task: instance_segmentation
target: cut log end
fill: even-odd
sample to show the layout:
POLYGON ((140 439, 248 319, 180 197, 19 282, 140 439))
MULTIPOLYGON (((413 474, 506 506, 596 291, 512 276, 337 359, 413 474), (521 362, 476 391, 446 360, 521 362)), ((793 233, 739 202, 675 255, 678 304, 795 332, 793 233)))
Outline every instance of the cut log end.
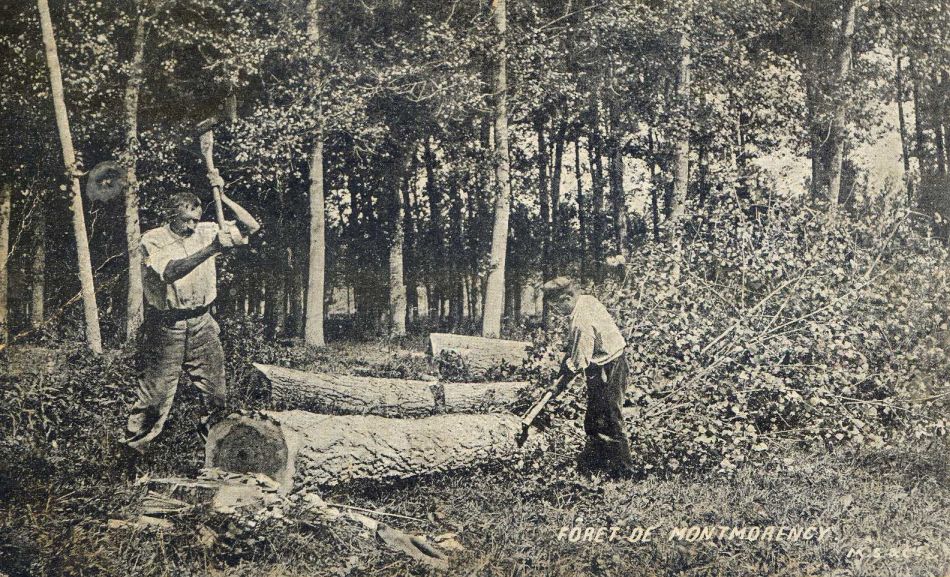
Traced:
POLYGON ((278 482, 284 491, 289 490, 293 480, 294 470, 294 450, 279 424, 267 420, 238 415, 230 417, 213 427, 209 434, 206 447, 206 466, 239 473, 262 473, 269 476, 278 482))

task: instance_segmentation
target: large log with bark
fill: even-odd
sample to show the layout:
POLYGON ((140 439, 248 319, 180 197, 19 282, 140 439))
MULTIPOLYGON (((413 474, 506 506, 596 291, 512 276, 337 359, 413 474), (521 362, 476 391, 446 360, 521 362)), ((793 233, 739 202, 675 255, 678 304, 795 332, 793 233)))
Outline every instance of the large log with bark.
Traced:
POLYGON ((419 419, 394 419, 376 416, 329 416, 294 410, 253 415, 233 415, 216 424, 210 431, 206 448, 206 466, 241 473, 261 472, 279 481, 286 492, 293 481, 306 486, 330 486, 357 480, 385 481, 411 478, 419 475, 446 472, 513 458, 519 451, 520 419, 515 415, 501 414, 479 415, 442 415, 419 419))
POLYGON ((492 368, 505 364, 520 367, 528 355, 528 349, 532 343, 525 341, 518 341, 443 333, 430 333, 430 352, 436 359, 444 352, 453 353, 459 355, 467 368, 473 372, 484 372, 492 368))
POLYGON ((529 382, 459 383, 440 383, 433 381, 412 380, 307 372, 270 365, 254 364, 271 385, 272 400, 281 407, 331 414, 367 414, 391 417, 416 417, 447 413, 486 412, 511 409, 530 386, 529 382))

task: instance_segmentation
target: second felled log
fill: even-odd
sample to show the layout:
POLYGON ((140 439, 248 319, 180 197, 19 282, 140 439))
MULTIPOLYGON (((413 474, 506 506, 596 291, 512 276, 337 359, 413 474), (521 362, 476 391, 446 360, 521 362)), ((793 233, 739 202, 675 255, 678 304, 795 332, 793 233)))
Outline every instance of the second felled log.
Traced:
POLYGON ((286 492, 293 478, 303 485, 328 486, 361 479, 380 481, 412 478, 419 475, 446 472, 510 458, 519 452, 520 419, 516 416, 500 414, 482 415, 442 415, 420 419, 393 419, 375 416, 327 416, 295 410, 276 412, 266 412, 256 416, 234 415, 218 423, 210 431, 206 448, 206 466, 237 472, 261 472, 279 480, 286 492))
POLYGON ((462 383, 441 383, 429 381, 368 377, 307 372, 272 365, 254 364, 270 383, 272 400, 282 407, 332 414, 368 414, 392 417, 413 417, 428 416, 440 413, 488 412, 501 409, 510 409, 531 386, 528 382, 462 383))
POLYGON ((460 357, 470 371, 481 373, 505 364, 520 368, 528 356, 528 349, 532 343, 525 341, 518 341, 445 333, 430 333, 430 352, 436 359, 444 352, 456 354, 460 357))

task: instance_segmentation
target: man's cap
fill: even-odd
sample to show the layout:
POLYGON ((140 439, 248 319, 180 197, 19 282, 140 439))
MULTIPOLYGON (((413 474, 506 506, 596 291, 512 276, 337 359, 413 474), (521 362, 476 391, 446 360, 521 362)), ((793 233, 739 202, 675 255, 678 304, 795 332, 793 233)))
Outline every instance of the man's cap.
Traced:
POLYGON ((549 296, 556 295, 573 288, 574 284, 570 278, 565 276, 559 276, 543 284, 541 287, 542 292, 549 296))

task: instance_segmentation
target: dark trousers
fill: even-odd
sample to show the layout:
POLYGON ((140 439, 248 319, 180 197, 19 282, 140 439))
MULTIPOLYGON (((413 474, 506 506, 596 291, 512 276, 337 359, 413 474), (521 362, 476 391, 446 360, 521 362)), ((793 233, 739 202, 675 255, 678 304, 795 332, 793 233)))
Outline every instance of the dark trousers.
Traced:
POLYGON ((148 445, 162 430, 171 410, 179 379, 183 369, 187 372, 192 382, 201 393, 203 400, 202 428, 206 426, 212 414, 224 408, 226 392, 223 348, 219 339, 220 328, 210 314, 206 312, 197 317, 184 319, 157 318, 148 314, 145 319, 136 402, 128 420, 126 445, 143 452, 148 445))
POLYGON ((633 464, 628 441, 623 424, 622 410, 627 386, 629 368, 624 353, 615 360, 603 365, 589 365, 585 371, 588 393, 588 402, 584 425, 588 438, 587 456, 590 467, 611 471, 617 471, 630 468, 633 464))

